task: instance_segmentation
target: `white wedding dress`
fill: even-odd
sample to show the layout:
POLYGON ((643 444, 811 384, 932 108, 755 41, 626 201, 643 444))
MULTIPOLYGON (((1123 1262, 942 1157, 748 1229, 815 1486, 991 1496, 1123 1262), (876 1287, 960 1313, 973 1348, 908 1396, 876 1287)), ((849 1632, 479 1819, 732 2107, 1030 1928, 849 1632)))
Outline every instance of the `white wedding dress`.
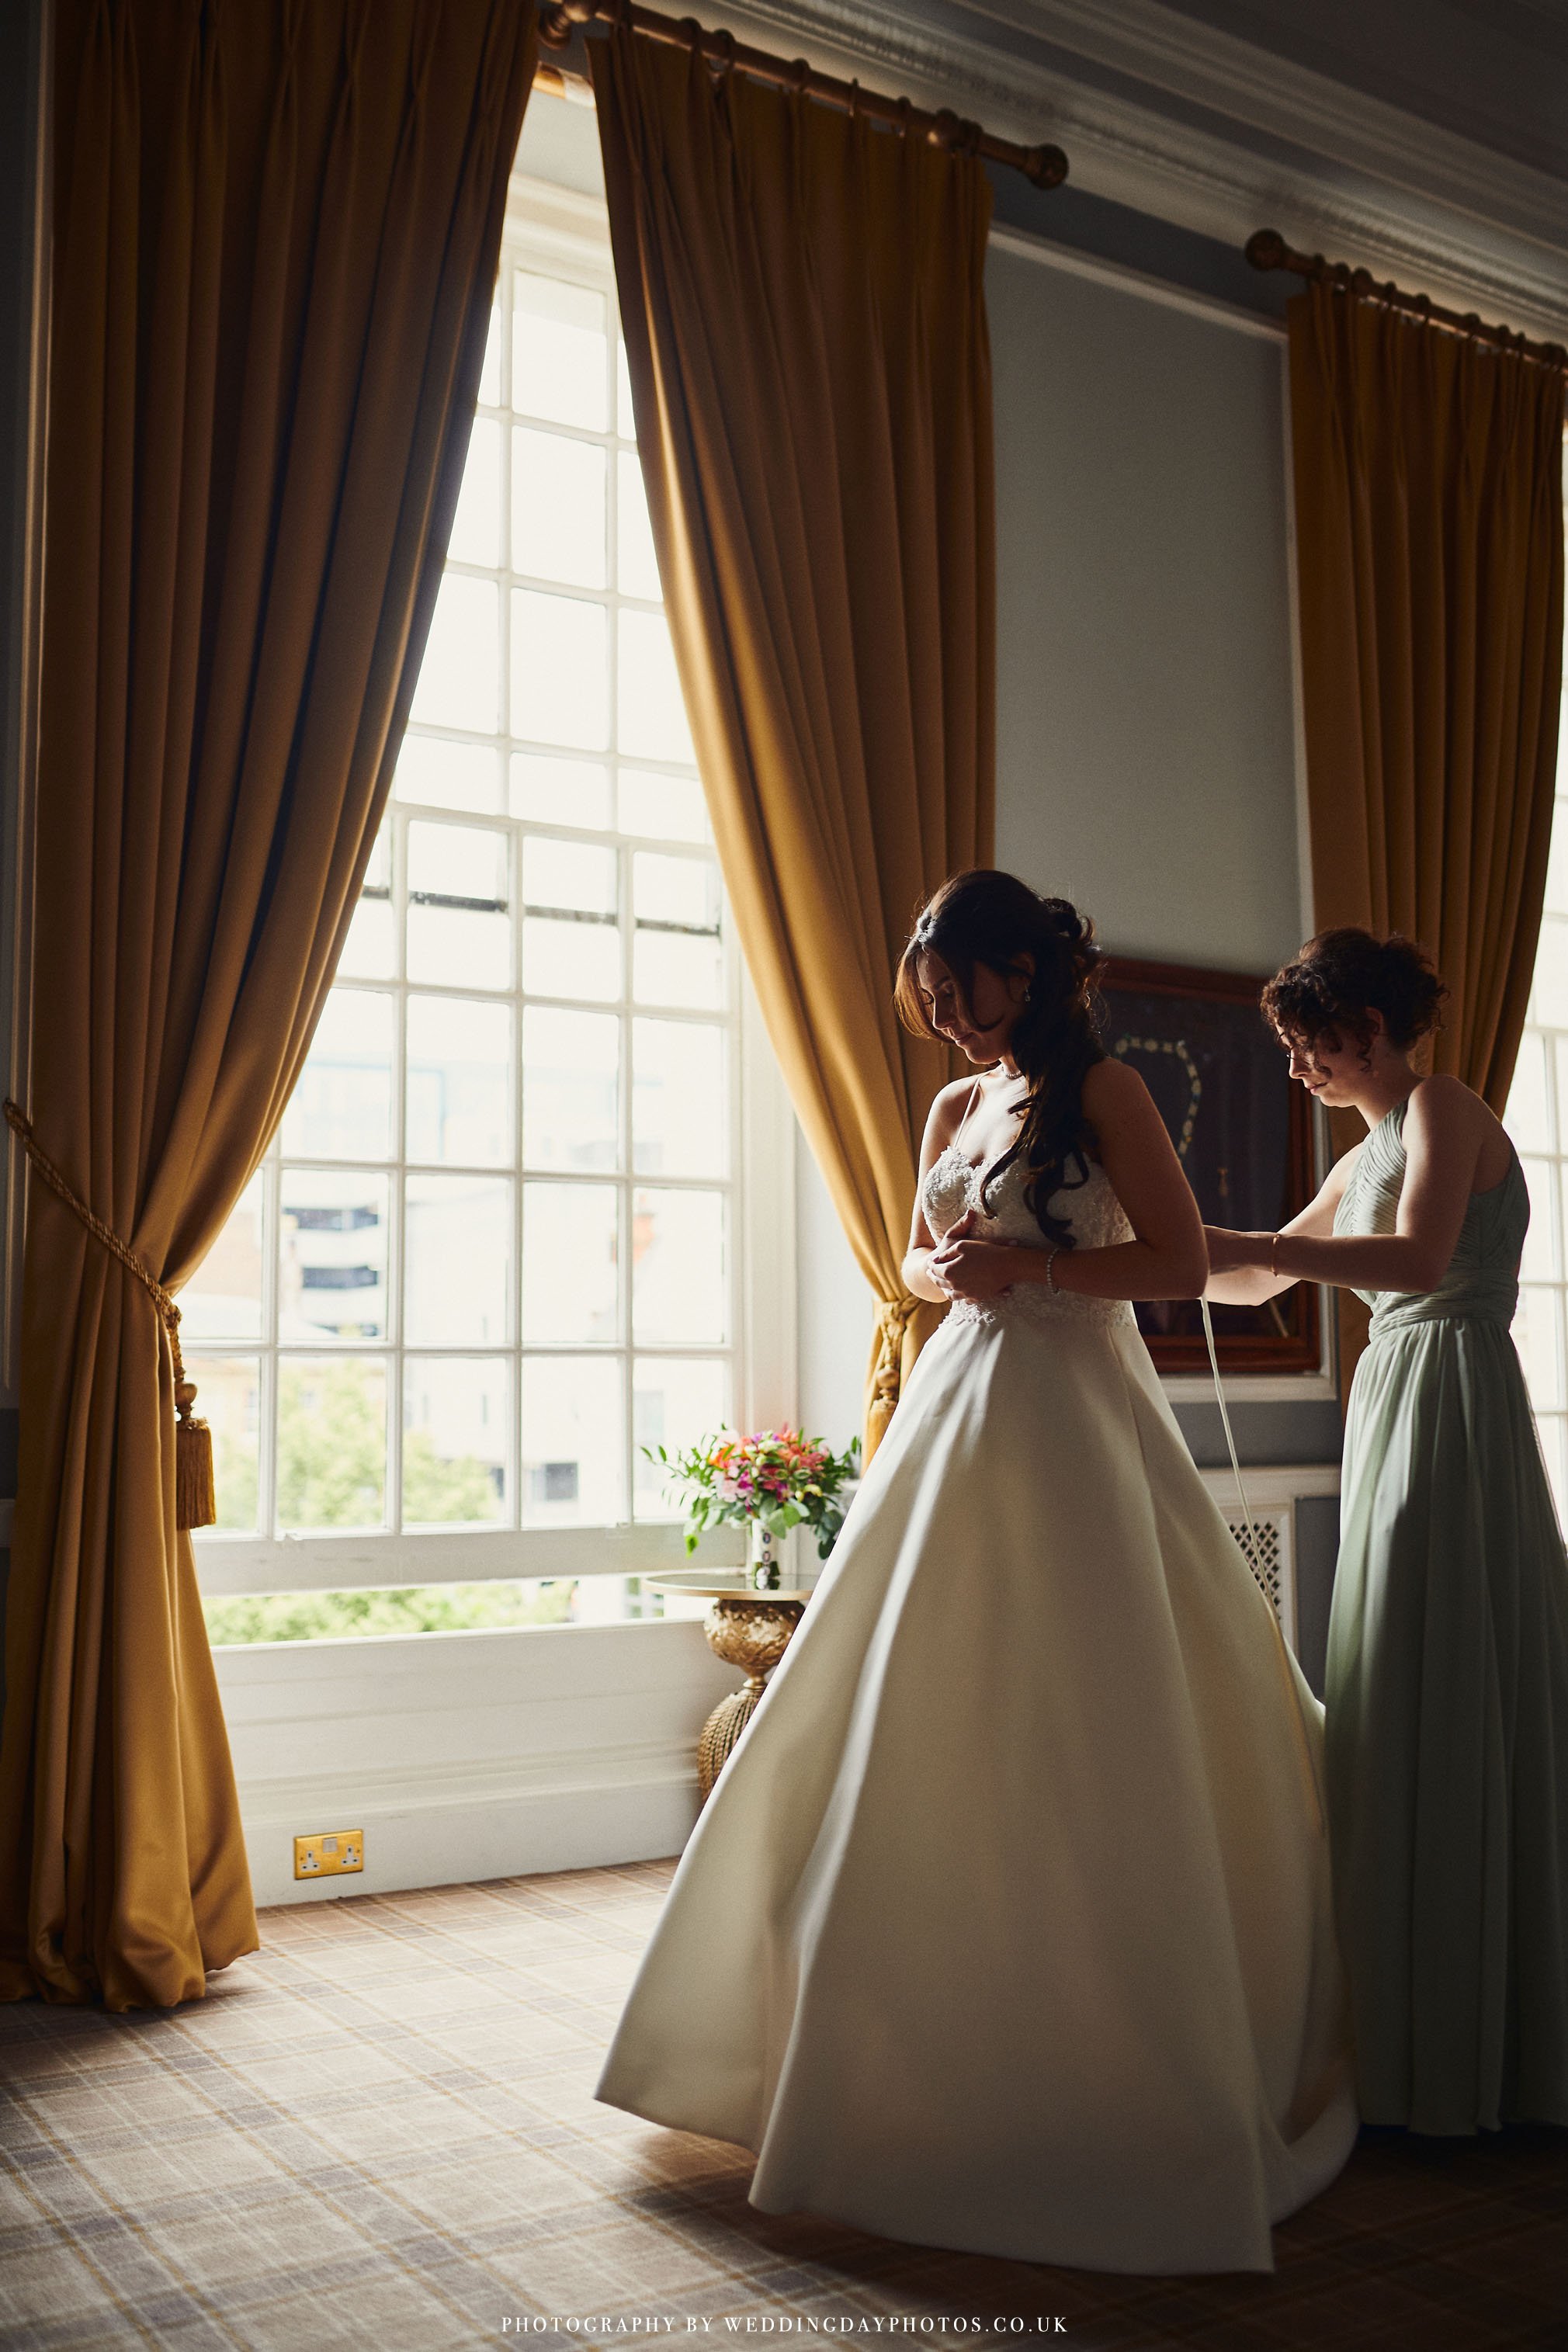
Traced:
MULTIPOLYGON (((758 2154, 750 2201, 765 2211, 806 2210, 895 2240, 1100 2270, 1189 2273, 1271 2268, 1270 2225, 1320 2191, 1343 2164, 1356 2133, 1321 1795, 1321 1714, 1188 1454, 1128 1307, 1024 1285, 991 1304, 956 1304, 915 1368, 799 1629, 688 1843, 597 2084, 597 2097, 667 2126, 741 2144, 758 2154)), ((1102 1170, 1050 1202, 1085 1247, 1127 1238, 1131 1229, 1102 1170)), ((950 1150, 924 1180, 927 1224, 941 1234, 976 1202, 980 1172, 950 1150)), ((1001 1178, 981 1234, 1037 1243, 1016 1162, 1001 1178)))

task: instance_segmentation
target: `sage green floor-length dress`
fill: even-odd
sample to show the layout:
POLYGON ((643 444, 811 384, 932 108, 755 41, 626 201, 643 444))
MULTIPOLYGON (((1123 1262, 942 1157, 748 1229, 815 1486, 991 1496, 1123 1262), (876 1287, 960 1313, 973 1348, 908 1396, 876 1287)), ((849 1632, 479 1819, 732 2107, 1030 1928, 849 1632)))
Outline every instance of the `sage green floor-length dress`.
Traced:
MULTIPOLYGON (((1326 1763, 1339 1936, 1351 1981, 1361 2111, 1366 2122, 1453 2135, 1524 2119, 1568 2125, 1568 1566, 1510 1329, 1530 1202, 1517 1156, 1500 1185, 1471 1196, 1449 1269, 1431 1294, 1362 1293, 1373 1308, 1370 1343, 1354 1376, 1346 1426, 1341 1548, 1331 1615, 1326 1680, 1326 1763)), ((1370 1131, 1336 1214, 1336 1231, 1373 1234, 1394 1230, 1405 1167, 1403 1103, 1370 1131)))

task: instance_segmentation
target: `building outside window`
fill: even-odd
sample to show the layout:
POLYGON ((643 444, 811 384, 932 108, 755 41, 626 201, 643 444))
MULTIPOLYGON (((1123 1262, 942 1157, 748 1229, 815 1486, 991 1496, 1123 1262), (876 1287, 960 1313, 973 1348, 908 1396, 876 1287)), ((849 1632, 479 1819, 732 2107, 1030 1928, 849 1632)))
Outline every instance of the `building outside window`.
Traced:
MULTIPOLYGON (((385 820, 311 1054, 267 1159, 183 1299, 184 1349, 215 1435, 220 1527, 198 1546, 206 1589, 287 1590, 307 1556, 313 1584, 331 1578, 318 1538, 378 1538, 386 1587, 419 1580, 433 1552, 409 1537, 448 1530, 447 1563, 479 1535, 655 1526, 673 1514, 643 1446, 686 1443, 736 1412, 742 1202, 738 1196, 739 971, 660 598, 601 212, 570 198, 567 217, 510 223, 477 417, 444 581, 385 820)), ((531 1578, 517 1613, 604 1615, 626 1607, 626 1581, 531 1578)), ((520 1541, 476 1555, 475 1577, 529 1577, 539 1549, 520 1541)), ((279 1628, 278 1611, 219 1612, 218 1634, 279 1628)))

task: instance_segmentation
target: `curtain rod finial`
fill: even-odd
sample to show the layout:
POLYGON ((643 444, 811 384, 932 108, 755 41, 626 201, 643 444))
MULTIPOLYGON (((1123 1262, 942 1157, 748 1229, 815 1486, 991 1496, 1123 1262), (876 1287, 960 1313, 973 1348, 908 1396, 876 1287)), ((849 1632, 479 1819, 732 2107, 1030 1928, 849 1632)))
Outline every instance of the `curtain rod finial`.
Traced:
POLYGON ((591 0, 552 0, 552 4, 541 8, 538 22, 538 37, 543 47, 554 49, 565 48, 569 45, 576 26, 592 21, 596 12, 591 0))
POLYGON ((1250 265, 1259 270, 1270 270, 1285 267, 1286 241, 1278 231, 1266 228, 1255 232, 1247 242, 1244 255, 1250 265))
POLYGON ((1060 185, 1068 178, 1068 161, 1064 150, 1053 144, 1042 144, 1027 151, 1022 167, 1026 176, 1036 186, 1047 191, 1060 185))

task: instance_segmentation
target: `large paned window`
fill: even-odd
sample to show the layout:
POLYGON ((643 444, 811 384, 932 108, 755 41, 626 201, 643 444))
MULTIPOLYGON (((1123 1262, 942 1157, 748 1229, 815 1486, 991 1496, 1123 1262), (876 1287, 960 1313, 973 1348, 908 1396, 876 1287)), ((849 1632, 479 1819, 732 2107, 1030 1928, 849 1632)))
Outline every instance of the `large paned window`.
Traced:
POLYGON ((1530 1188, 1531 1213, 1521 1266, 1520 1307, 1513 1328, 1561 1518, 1568 1526, 1568 741, 1562 742, 1546 899, 1526 1027, 1504 1119, 1521 1157, 1530 1188))
POLYGON ((558 1573, 560 1553, 526 1537, 618 1528, 617 1561, 636 1570, 636 1529, 672 1515, 643 1446, 687 1441, 735 1412, 740 1285, 738 971, 661 602, 603 230, 554 235, 510 223, 471 447, 442 588, 389 807, 334 987, 279 1136, 217 1244, 183 1296, 185 1351, 215 1433, 220 1525, 199 1547, 209 1590, 330 1586, 338 1552, 363 1563, 351 1581, 416 1582, 431 1572, 490 1576, 558 1573))

